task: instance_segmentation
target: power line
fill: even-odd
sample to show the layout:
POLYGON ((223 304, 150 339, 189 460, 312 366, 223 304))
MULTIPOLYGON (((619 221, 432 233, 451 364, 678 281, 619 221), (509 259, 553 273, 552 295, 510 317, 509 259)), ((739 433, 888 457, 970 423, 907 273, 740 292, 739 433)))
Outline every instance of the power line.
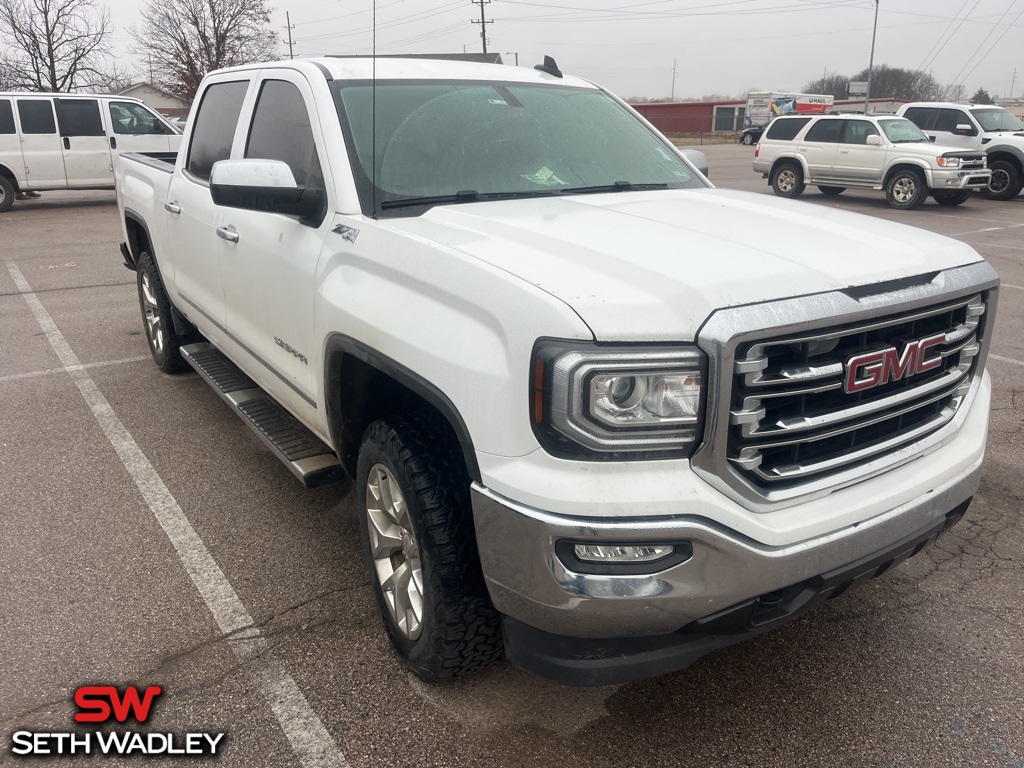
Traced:
MULTIPOLYGON (((997 22, 997 25, 992 27, 986 36, 967 60, 962 68, 952 80, 953 83, 961 82, 960 77, 963 72, 974 58, 981 50, 992 34, 995 30, 999 22, 997 22)), ((1001 17, 999 21, 1001 22, 1003 18, 1007 15, 1014 5, 1016 5, 1017 0, 1013 0, 1001 17)), ((987 52, 985 55, 987 56, 987 52)), ((1005 35, 1005 29, 1004 32, 1005 35)))
POLYGON ((490 3, 490 0, 470 0, 472 4, 480 6, 480 20, 470 20, 475 24, 480 24, 480 33, 482 44, 482 50, 485 55, 487 52, 487 46, 486 25, 493 24, 493 20, 487 20, 485 14, 485 6, 490 3))

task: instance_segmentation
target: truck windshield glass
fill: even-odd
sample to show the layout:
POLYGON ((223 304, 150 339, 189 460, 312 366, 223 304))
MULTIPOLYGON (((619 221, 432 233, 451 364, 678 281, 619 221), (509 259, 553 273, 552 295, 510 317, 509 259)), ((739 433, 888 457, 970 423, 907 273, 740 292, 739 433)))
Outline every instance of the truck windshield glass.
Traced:
POLYGON ((901 119, 893 119, 879 120, 879 124, 887 137, 892 143, 913 142, 928 142, 927 136, 921 131, 919 127, 909 120, 900 118, 901 119))
POLYGON ((360 178, 365 210, 376 180, 376 204, 383 209, 512 197, 653 188, 696 188, 706 186, 685 162, 638 119, 604 92, 589 89, 515 83, 427 81, 378 81, 376 88, 376 138, 374 154, 372 86, 366 81, 334 84, 339 114, 354 149, 351 160, 360 178))
POLYGON ((1024 130, 1024 122, 1005 109, 998 108, 970 110, 985 132, 1024 130))

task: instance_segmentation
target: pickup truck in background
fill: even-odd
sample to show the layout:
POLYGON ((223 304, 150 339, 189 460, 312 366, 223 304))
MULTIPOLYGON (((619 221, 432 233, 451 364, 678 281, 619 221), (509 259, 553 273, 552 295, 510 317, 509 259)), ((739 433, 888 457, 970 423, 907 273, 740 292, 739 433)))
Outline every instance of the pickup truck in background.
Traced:
POLYGON ((922 550, 962 517, 979 482, 992 388, 985 367, 999 286, 995 271, 967 244, 894 223, 750 193, 715 189, 663 137, 619 99, 587 81, 563 75, 551 59, 534 69, 414 59, 319 59, 246 66, 210 73, 201 84, 178 156, 124 155, 116 166, 126 265, 136 270, 143 323, 155 362, 168 373, 192 366, 307 486, 353 477, 365 561, 384 627, 398 657, 422 680, 439 680, 487 664, 502 655, 535 675, 582 686, 625 681, 683 668, 710 651, 769 630, 922 550))
POLYGON ((987 198, 1004 201, 1016 198, 1024 187, 1024 122, 1005 109, 990 105, 965 105, 954 103, 919 102, 904 104, 897 110, 897 114, 912 121, 933 141, 943 145, 985 152, 993 176, 983 193, 987 198))

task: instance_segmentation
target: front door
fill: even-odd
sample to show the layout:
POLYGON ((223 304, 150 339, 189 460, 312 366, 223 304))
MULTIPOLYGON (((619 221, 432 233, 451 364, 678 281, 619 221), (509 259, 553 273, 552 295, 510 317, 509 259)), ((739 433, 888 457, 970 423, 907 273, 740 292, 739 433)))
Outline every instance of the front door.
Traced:
POLYGON ((111 128, 110 133, 111 154, 116 159, 117 155, 126 152, 167 152, 177 150, 181 135, 144 106, 135 102, 110 100, 107 105, 111 128))
POLYGON ((52 97, 19 97, 17 101, 17 111, 22 139, 21 143, 25 174, 25 189, 39 189, 66 186, 67 181, 61 142, 57 130, 52 97))
POLYGON ((869 136, 880 136, 877 128, 869 120, 847 120, 842 140, 838 147, 835 164, 835 175, 836 179, 881 184, 883 170, 886 152, 883 146, 870 145, 866 143, 869 136))
POLYGON ((106 133, 103 126, 98 101, 94 99, 62 98, 55 99, 68 187, 113 186, 113 171, 106 133))

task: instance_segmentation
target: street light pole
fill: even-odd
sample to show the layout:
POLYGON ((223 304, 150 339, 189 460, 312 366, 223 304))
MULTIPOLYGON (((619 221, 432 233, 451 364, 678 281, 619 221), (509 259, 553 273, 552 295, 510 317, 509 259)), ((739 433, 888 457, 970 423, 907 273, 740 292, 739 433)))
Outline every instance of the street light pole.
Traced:
POLYGON ((874 22, 872 38, 871 51, 869 61, 867 84, 864 106, 864 113, 868 114, 870 96, 873 64, 873 56, 874 56, 877 27, 879 0, 875 0, 875 7, 874 22))

